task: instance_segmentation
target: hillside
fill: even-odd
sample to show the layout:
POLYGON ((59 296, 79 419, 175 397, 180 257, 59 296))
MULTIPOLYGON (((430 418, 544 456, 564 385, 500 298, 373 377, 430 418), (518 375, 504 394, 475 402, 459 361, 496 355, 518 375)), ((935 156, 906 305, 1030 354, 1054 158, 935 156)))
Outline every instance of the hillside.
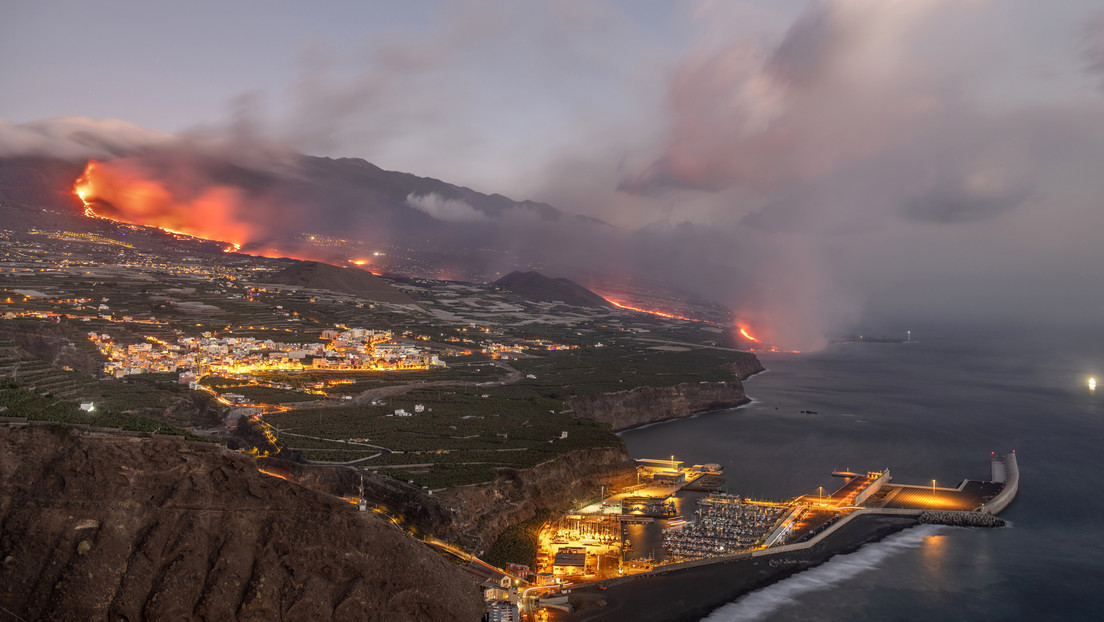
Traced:
POLYGON ((550 278, 536 271, 526 272, 514 271, 493 283, 497 286, 510 291, 529 300, 543 302, 551 302, 558 301, 573 306, 599 308, 613 306, 610 302, 578 284, 566 278, 550 278))
POLYGON ((401 304, 417 304, 412 298, 380 278, 364 270, 353 268, 342 268, 319 262, 309 261, 298 261, 287 268, 269 276, 263 282, 326 290, 347 294, 374 301, 401 304))
POLYGON ((471 576, 383 519, 340 500, 258 472, 251 459, 213 446, 163 438, 97 436, 59 427, 0 425, 0 573, 0 601, 12 619, 86 620, 193 619, 222 620, 478 620, 482 612, 479 593, 471 576))

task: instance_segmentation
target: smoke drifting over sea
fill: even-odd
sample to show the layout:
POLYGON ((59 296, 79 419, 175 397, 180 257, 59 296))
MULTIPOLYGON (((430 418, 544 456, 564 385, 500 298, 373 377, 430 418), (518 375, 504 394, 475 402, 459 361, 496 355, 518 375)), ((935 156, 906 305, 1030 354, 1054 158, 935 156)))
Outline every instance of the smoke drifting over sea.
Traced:
POLYGON ((308 48, 282 109, 274 93, 254 90, 234 99, 229 122, 179 134, 156 132, 119 122, 75 118, 0 126, 0 156, 41 155, 99 160, 98 208, 128 219, 159 218, 167 228, 293 254, 294 237, 308 231, 461 256, 488 276, 525 266, 595 285, 605 282, 666 283, 731 307, 772 342, 787 349, 815 349, 833 334, 870 321, 896 331, 917 318, 1016 320, 1042 314, 1076 320, 1100 320, 1102 247, 1104 179, 1096 169, 1104 157, 1103 16, 1088 3, 1070 2, 1045 12, 1032 2, 823 0, 794 11, 757 4, 699 2, 658 19, 678 33, 670 43, 654 37, 656 26, 618 3, 550 3, 524 9, 477 2, 436 13, 415 33, 382 37, 350 69, 340 51, 321 45, 308 48), (475 188, 478 192, 408 175, 394 192, 365 189, 389 174, 359 161, 304 158, 301 152, 361 156, 381 166, 475 188))

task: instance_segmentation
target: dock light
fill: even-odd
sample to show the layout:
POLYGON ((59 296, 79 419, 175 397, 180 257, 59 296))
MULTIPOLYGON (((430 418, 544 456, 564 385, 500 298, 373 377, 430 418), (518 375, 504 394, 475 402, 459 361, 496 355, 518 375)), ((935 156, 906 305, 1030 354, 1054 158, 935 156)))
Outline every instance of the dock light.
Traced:
POLYGON ((1088 381, 1088 386, 1090 390, 1091 391, 1095 391, 1097 383, 1096 379, 1094 377, 1090 377, 1088 381))

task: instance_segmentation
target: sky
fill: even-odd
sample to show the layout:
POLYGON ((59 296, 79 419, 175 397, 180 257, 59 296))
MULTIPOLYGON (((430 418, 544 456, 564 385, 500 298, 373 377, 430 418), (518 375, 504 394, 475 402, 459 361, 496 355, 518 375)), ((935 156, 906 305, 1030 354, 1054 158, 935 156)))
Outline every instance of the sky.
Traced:
POLYGON ((697 291, 784 326, 796 345, 812 344, 831 331, 874 325, 896 332, 912 320, 1100 321, 1104 306, 1099 268, 1104 264, 1104 175, 1104 11, 1098 2, 1017 0, 629 1, 459 2, 12 2, 0 28, 0 151, 24 148, 12 126, 61 117, 115 119, 160 132, 258 137, 313 155, 361 157, 380 165, 599 218, 640 236, 661 239, 674 259, 684 255, 715 268, 684 278, 697 291))

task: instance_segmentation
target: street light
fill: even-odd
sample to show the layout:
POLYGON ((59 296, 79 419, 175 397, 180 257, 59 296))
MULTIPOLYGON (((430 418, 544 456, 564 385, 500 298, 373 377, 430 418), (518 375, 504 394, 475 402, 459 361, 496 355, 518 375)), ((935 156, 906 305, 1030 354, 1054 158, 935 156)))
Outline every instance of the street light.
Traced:
POLYGON ((936 492, 936 481, 934 478, 932 481, 933 490, 933 494, 937 493, 936 492))

